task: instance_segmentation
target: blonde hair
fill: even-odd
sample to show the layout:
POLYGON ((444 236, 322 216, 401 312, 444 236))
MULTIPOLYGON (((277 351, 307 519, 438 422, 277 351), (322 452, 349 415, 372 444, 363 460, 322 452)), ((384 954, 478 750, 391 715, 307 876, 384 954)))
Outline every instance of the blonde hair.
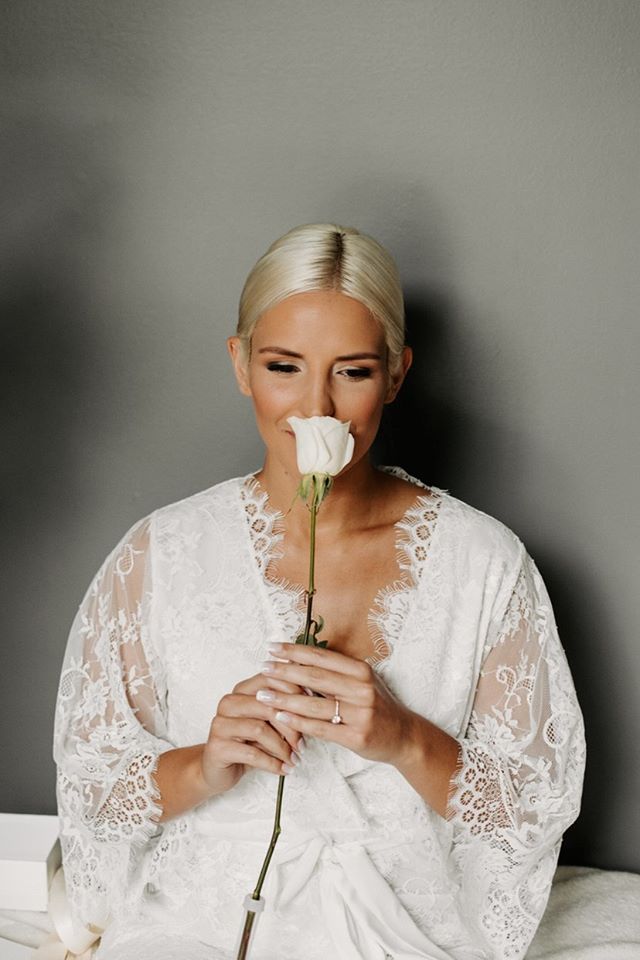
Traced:
POLYGON ((261 315, 291 295, 320 290, 336 290, 364 304, 382 327, 388 352, 387 368, 394 374, 399 368, 405 338, 404 303, 399 274, 393 258, 376 240, 352 227, 344 227, 334 224, 306 224, 294 228, 275 241, 258 261, 248 275, 240 299, 237 332, 246 359, 250 356, 251 337, 261 315))

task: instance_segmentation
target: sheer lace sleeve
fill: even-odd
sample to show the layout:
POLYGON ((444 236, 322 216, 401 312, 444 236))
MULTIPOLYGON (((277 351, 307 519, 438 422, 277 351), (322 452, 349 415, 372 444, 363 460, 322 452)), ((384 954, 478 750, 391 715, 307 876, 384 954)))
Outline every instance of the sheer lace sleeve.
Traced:
POLYGON ((74 620, 67 645, 57 699, 53 755, 57 765, 57 796, 67 891, 77 916, 85 923, 105 925, 109 912, 117 912, 118 899, 127 886, 127 879, 149 838, 157 831, 160 812, 153 775, 159 754, 174 746, 166 740, 164 703, 166 690, 161 662, 154 649, 151 626, 153 590, 149 519, 136 524, 107 559, 90 586, 74 620))
POLYGON ((451 787, 447 815, 453 826, 453 858, 459 878, 461 907, 475 928, 478 940, 485 948, 487 957, 511 960, 523 957, 546 906, 563 832, 576 818, 579 811, 585 756, 583 722, 566 659, 559 641, 549 597, 536 565, 524 551, 520 569, 503 617, 485 654, 469 725, 461 745, 458 768, 451 787))

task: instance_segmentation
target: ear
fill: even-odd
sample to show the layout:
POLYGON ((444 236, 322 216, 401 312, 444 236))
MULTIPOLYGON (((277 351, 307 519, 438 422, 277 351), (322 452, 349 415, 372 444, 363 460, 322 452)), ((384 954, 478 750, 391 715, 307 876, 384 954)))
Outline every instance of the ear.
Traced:
POLYGON ((385 399, 385 405, 394 401, 400 389, 413 360, 413 353, 410 347, 405 346, 402 353, 400 365, 398 371, 389 377, 389 382, 385 399))
POLYGON ((228 351, 230 355, 236 379, 241 393, 247 396, 252 396, 249 380, 247 359, 245 357, 245 352, 239 337, 235 336, 231 336, 226 341, 228 351))

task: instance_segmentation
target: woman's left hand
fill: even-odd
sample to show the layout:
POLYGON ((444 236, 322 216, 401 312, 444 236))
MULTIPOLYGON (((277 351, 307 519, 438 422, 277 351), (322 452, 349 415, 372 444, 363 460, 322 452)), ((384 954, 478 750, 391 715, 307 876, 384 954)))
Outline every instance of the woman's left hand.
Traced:
POLYGON ((270 689, 259 690, 255 697, 277 709, 276 720, 291 727, 304 735, 339 743, 365 758, 397 765, 402 763, 411 742, 413 713, 393 697, 369 664, 344 654, 316 646, 288 643, 280 643, 269 646, 269 654, 287 661, 271 660, 261 666, 265 676, 278 678, 309 689, 323 697, 286 694, 270 689), (331 722, 336 713, 336 700, 342 723, 331 722))

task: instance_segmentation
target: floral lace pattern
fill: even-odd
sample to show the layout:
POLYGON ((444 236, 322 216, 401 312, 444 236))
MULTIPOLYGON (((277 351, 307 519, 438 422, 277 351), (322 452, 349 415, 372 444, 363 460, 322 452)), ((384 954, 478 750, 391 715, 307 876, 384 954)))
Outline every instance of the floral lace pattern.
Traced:
POLYGON ((142 520, 116 548, 96 576, 78 612, 72 632, 77 641, 68 647, 60 681, 54 739, 54 757, 66 757, 58 772, 58 801, 66 882, 81 909, 91 908, 98 924, 103 923, 120 894, 115 893, 114 904, 107 904, 105 879, 98 867, 100 857, 90 847, 101 844, 112 871, 125 872, 129 847, 144 845, 157 830, 156 821, 160 814, 157 790, 153 777, 158 755, 172 745, 160 740, 165 725, 161 705, 162 672, 158 669, 152 672, 147 655, 148 645, 147 609, 144 597, 148 573, 149 523, 142 520))
POLYGON ((585 754, 582 739, 574 740, 574 750, 567 749, 575 734, 575 695, 568 670, 564 670, 564 655, 557 642, 552 613, 542 579, 529 557, 522 563, 503 618, 500 632, 485 654, 472 715, 461 747, 458 768, 451 785, 448 816, 454 825, 455 859, 461 871, 463 884, 476 907, 476 924, 483 934, 498 946, 504 959, 521 957, 532 938, 545 905, 564 827, 578 815, 585 754), (522 876, 522 865, 531 862, 531 874, 522 876))
POLYGON ((284 554, 281 546, 284 534, 284 518, 281 513, 268 506, 268 497, 255 477, 251 477, 241 488, 241 497, 246 517, 252 547, 270 607, 272 607, 284 637, 289 639, 294 637, 301 631, 304 619, 305 601, 305 589, 300 585, 293 584, 284 578, 274 576, 273 567, 284 554))
MULTIPOLYGON (((388 659, 395 643, 400 636, 428 554, 428 544, 437 520, 443 491, 431 486, 429 495, 420 496, 396 523, 396 556, 399 572, 397 579, 383 587, 377 592, 368 615, 368 624, 374 652, 366 659, 372 666, 381 667, 388 659)), ((284 534, 284 516, 268 505, 268 496, 254 476, 242 486, 241 494, 256 560, 272 605, 287 637, 293 637, 301 630, 304 617, 305 589, 273 574, 273 570, 283 555, 281 544, 284 534)), ((401 469, 388 467, 384 471, 405 480, 412 482, 419 488, 427 489, 425 485, 411 478, 401 469)))
MULTIPOLYGON (((401 575, 395 582, 380 590, 376 597, 368 618, 374 645, 374 655, 367 660, 374 666, 383 667, 392 654, 394 647, 400 639, 404 625, 408 617, 413 593, 417 590, 428 555, 429 545, 438 517, 444 491, 431 486, 429 495, 421 496, 396 524, 396 558, 401 575)), ((426 488, 424 484, 419 483, 399 468, 387 468, 386 472, 405 480, 414 482, 418 487, 426 488)))
MULTIPOLYGON (((332 743, 310 740, 303 764, 287 780, 284 833, 266 894, 277 907, 281 890, 300 889, 282 908, 263 915, 256 956, 300 959, 300 929, 306 929, 305 960, 341 954, 340 938, 357 929, 364 938, 358 955, 421 956, 443 952, 452 959, 521 960, 546 904, 562 833, 578 813, 584 760, 582 719, 544 584, 519 540, 504 525, 435 488, 412 481, 425 491, 397 525, 398 580, 380 592, 369 616, 376 670, 397 698, 459 740, 459 764, 451 785, 446 821, 435 814, 391 765, 371 763, 332 743), (337 889, 357 891, 362 883, 379 891, 380 903, 344 902, 348 923, 333 922, 337 889), (357 881, 351 870, 365 870, 367 881, 357 881), (378 947, 365 946, 375 930, 378 947)), ((230 957, 240 921, 240 904, 253 883, 273 822, 274 778, 257 771, 248 772, 233 790, 161 825, 154 771, 163 751, 204 741, 218 700, 241 679, 256 672, 271 640, 293 637, 301 624, 302 590, 269 577, 269 565, 281 549, 282 527, 251 475, 226 482, 158 511, 133 526, 96 574, 72 625, 60 682, 54 740, 62 846, 68 891, 77 920, 109 927, 98 957, 110 960, 135 952, 139 960, 156 959, 164 937, 184 938, 184 956, 200 956, 198 941, 230 957)))
POLYGON ((116 782, 96 816, 95 823, 95 837, 98 842, 109 843, 119 843, 123 838, 132 839, 140 829, 144 828, 149 817, 157 819, 161 813, 161 809, 156 802, 159 796, 153 776, 157 761, 156 754, 147 753, 136 756, 129 764, 123 774, 116 782))

